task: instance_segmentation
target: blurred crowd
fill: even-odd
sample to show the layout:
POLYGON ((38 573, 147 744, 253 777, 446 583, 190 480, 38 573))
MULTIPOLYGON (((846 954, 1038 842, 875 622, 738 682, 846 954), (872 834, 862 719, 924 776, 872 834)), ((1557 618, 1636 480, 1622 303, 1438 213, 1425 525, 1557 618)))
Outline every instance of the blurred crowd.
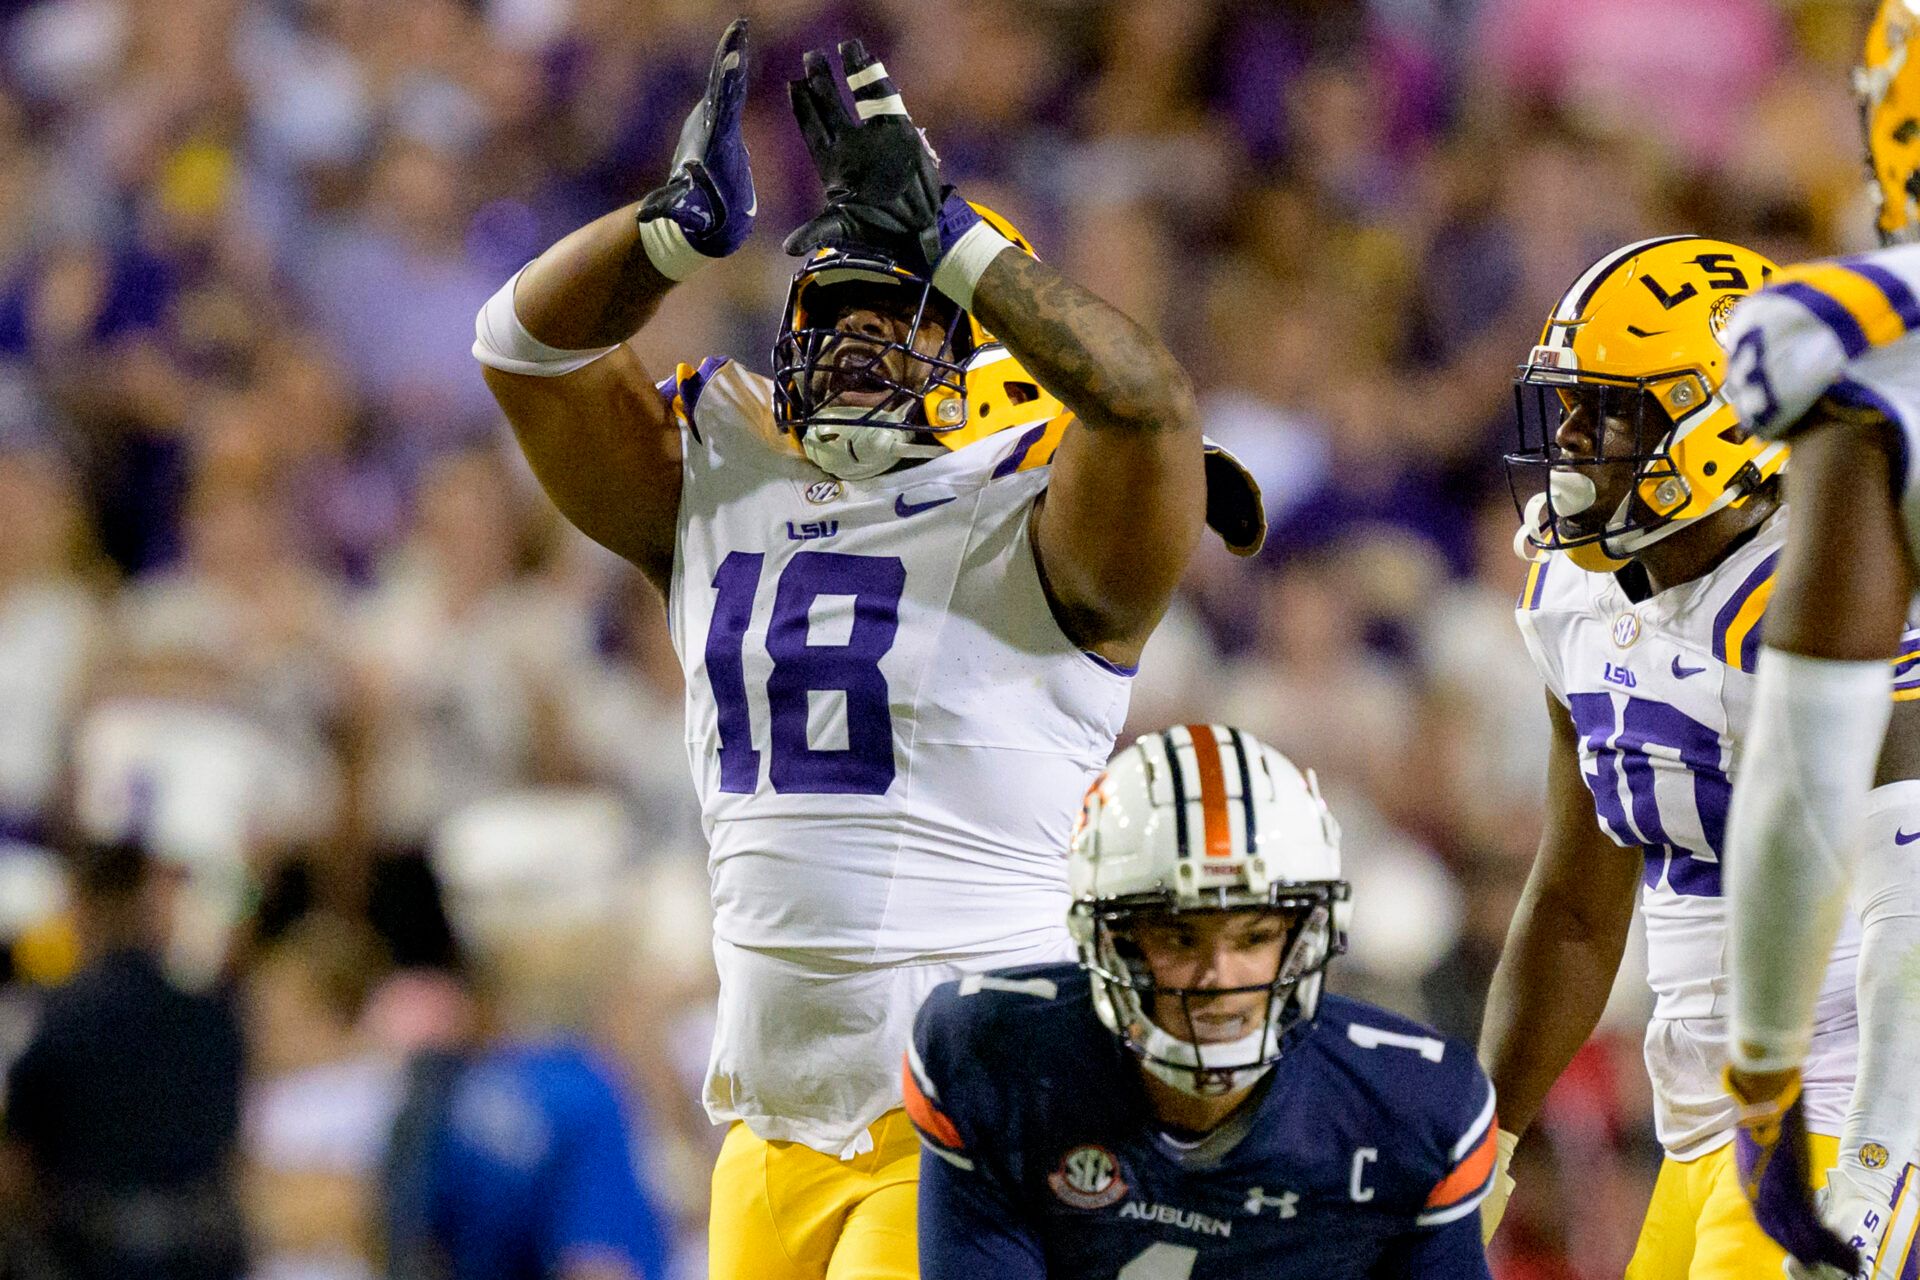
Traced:
MULTIPOLYGON (((820 195, 784 102, 801 51, 858 33, 883 57, 962 191, 1005 212, 1049 258, 1160 333, 1193 370, 1210 431, 1260 476, 1274 535, 1252 564, 1208 547, 1143 663, 1133 725, 1232 720, 1317 769, 1343 825, 1357 903, 1353 947, 1331 981, 1474 1039, 1480 1001, 1537 838, 1545 738, 1542 693, 1512 622, 1515 517, 1498 458, 1510 435, 1510 378, 1559 292, 1600 252, 1643 235, 1698 230, 1792 261, 1867 243, 1860 150, 1847 84, 1865 12, 1833 0, 871 0, 11 0, 0 4, 0 941, 0 1067, 20 1054, 46 996, 82 958, 74 869, 53 851, 63 831, 134 833, 181 877, 165 964, 190 984, 234 976, 247 1060, 234 1138, 254 1276, 358 1280, 390 1268, 379 1216, 396 1167, 386 1144, 415 1097, 407 1055, 477 1034, 569 1035, 619 1097, 676 1276, 700 1276, 706 1173, 718 1139, 696 1106, 712 994, 702 845, 682 741, 679 669, 651 588, 560 522, 526 472, 469 356, 474 311, 511 271, 569 229, 656 186, 719 29, 743 3, 756 25, 749 122, 762 225, 736 259, 679 289, 636 343, 651 370, 724 353, 764 372, 792 264, 777 247, 820 195)), ((1619 1274, 1657 1161, 1637 1043, 1648 1005, 1629 971, 1605 1028, 1549 1102, 1495 1261, 1500 1280, 1576 1280, 1619 1274)))

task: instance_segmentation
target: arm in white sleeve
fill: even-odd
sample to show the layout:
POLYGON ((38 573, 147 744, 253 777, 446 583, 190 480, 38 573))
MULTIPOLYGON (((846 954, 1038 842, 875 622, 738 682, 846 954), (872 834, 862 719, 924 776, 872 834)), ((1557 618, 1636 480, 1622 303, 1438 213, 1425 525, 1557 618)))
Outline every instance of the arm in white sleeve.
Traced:
POLYGON ((1866 804, 1890 714, 1892 669, 1885 661, 1848 661, 1814 658, 1762 646, 1752 719, 1735 781, 1725 871, 1730 913, 1733 1064, 1747 1072, 1774 1072, 1800 1066, 1811 1040, 1813 1010, 1844 913, 1858 857, 1866 804))
POLYGON ((476 316, 476 338, 472 348, 473 356, 483 364, 504 372, 537 377, 556 377, 571 373, 598 360, 615 348, 610 346, 578 350, 556 348, 539 341, 521 322, 514 305, 515 288, 527 267, 523 266, 485 303, 476 316))

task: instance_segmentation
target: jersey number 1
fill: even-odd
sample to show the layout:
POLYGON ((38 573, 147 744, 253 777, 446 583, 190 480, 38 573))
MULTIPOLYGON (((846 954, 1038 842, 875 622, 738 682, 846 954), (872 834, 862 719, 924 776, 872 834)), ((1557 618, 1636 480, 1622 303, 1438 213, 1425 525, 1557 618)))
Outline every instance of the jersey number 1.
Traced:
MULTIPOLYGON (((900 558, 797 551, 780 575, 763 643, 773 664, 765 689, 769 716, 770 782, 777 793, 884 794, 895 776, 889 691, 878 663, 894 644, 906 573, 900 558), (810 745, 808 729, 812 693, 837 691, 845 696, 847 747, 823 749, 810 745), (809 635, 811 609, 821 596, 852 596, 855 614, 849 634, 841 643, 814 643, 809 635)), ((761 752, 755 748, 744 670, 744 648, 765 558, 763 553, 730 552, 712 580, 717 595, 703 657, 717 710, 721 791, 752 794, 759 785, 761 752)))

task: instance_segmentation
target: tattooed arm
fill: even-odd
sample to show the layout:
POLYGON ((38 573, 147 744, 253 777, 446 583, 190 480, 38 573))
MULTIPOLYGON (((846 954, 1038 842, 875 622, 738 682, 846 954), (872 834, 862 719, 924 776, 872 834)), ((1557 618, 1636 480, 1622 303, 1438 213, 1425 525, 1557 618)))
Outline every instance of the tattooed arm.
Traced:
POLYGON ((553 347, 569 350, 616 346, 610 354, 562 377, 532 377, 487 367, 482 371, 542 486, 568 520, 587 535, 637 565, 663 594, 671 574, 680 491, 680 441, 666 405, 627 339, 651 317, 672 285, 652 264, 641 242, 632 205, 578 229, 541 254, 520 276, 514 296, 515 311, 532 337, 553 347))
POLYGON ((1055 615, 1075 642, 1116 664, 1132 666, 1166 608, 1202 528, 1207 499, 1200 420, 1189 379, 1165 346, 1117 310, 1027 254, 1003 251, 980 276, 971 299, 975 315, 1077 418, 1054 455, 1049 489, 1035 508, 1033 531, 1037 560, 1055 615))

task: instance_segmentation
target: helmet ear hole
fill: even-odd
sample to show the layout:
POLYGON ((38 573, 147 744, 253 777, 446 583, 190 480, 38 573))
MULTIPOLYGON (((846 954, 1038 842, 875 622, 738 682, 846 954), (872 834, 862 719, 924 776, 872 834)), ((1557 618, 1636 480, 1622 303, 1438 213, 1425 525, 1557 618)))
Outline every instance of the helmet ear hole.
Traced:
POLYGON ((1011 404, 1017 405, 1040 399, 1041 392, 1038 386, 1030 382, 1010 381, 1005 384, 1005 389, 1011 404))

